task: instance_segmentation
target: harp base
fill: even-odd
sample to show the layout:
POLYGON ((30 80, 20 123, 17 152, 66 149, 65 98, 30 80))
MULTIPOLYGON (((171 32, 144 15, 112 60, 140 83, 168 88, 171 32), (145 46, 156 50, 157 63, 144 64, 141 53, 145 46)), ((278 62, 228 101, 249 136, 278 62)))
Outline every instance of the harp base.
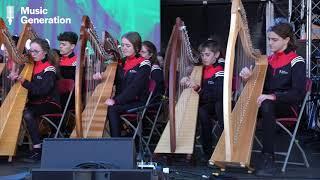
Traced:
POLYGON ((220 172, 219 170, 212 173, 213 176, 217 176, 224 175, 224 173, 226 173, 227 168, 235 169, 239 169, 244 170, 249 174, 251 174, 253 173, 255 169, 248 164, 244 164, 239 162, 235 162, 219 161, 209 161, 209 163, 211 166, 215 166, 219 168, 220 168, 220 172))
MULTIPOLYGON (((175 137, 176 139, 176 143, 175 151, 171 151, 170 123, 170 119, 168 122, 162 134, 160 139, 154 152, 157 153, 162 153, 185 154, 193 154, 194 146, 194 142, 196 130, 197 117, 198 109, 199 98, 199 94, 190 88, 185 88, 181 94, 175 107, 175 121, 176 133, 175 137)), ((203 68, 202 66, 194 66, 193 70, 191 74, 191 79, 196 80, 194 81, 201 85, 201 80, 203 68)))
POLYGON ((158 162, 163 162, 164 164, 171 165, 175 163, 175 162, 179 164, 180 163, 187 164, 191 164, 189 165, 195 166, 196 164, 196 159, 194 155, 195 154, 180 154, 162 153, 156 153, 158 154, 153 154, 153 158, 152 156, 153 161, 158 162))

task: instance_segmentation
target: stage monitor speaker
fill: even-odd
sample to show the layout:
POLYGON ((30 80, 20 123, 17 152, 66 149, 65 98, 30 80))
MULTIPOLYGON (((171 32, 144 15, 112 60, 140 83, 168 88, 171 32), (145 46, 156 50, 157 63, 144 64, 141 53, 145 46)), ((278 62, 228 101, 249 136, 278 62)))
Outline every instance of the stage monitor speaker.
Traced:
POLYGON ((94 168, 124 169, 132 169, 136 168, 136 161, 134 140, 131 138, 109 138, 91 139, 83 138, 79 139, 73 138, 68 139, 61 138, 57 139, 44 139, 43 146, 41 162, 41 168, 74 168, 78 166, 90 166, 94 168))
POLYGON ((124 169, 87 169, 32 169, 32 180, 128 180, 126 179, 135 180, 156 180, 165 179, 163 173, 153 170, 146 170, 132 169, 128 170, 124 169))

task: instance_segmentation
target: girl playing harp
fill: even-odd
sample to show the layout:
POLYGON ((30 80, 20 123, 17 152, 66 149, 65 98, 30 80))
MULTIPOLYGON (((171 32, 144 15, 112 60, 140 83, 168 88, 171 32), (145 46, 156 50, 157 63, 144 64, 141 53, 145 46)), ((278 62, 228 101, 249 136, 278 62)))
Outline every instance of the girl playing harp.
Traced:
POLYGON ((116 95, 112 98, 107 99, 105 103, 109 106, 108 109, 108 115, 111 137, 120 137, 120 127, 121 122, 120 115, 130 109, 144 105, 147 98, 147 94, 150 71, 151 71, 151 64, 149 60, 145 60, 139 53, 141 49, 141 38, 138 32, 130 32, 122 35, 122 52, 125 57, 119 63, 117 70, 115 83, 116 87, 116 95))
MULTIPOLYGON (((273 176, 275 172, 274 157, 274 145, 276 121, 276 117, 288 117, 292 111, 290 108, 299 104, 303 99, 305 93, 306 73, 305 62, 303 58, 295 53, 296 48, 294 38, 294 33, 291 25, 287 22, 280 21, 269 28, 268 35, 270 49, 274 53, 268 57, 268 66, 263 93, 258 97, 257 102, 260 107, 260 112, 262 117, 263 141, 263 151, 262 149, 263 160, 258 167, 256 174, 262 176, 273 176)), ((252 71, 246 67, 241 70, 240 75, 244 80, 248 80, 252 74, 252 71)))
MULTIPOLYGON (((156 88, 153 96, 156 97, 154 96, 161 97, 158 95, 163 95, 164 91, 164 82, 163 71, 160 66, 157 57, 157 51, 156 47, 152 42, 148 41, 143 41, 142 44, 142 48, 140 52, 140 55, 146 59, 150 60, 152 65, 151 70, 150 79, 154 80, 156 83, 156 88)), ((159 100, 161 99, 156 99, 159 100)))
POLYGON ((24 79, 19 76, 13 78, 17 80, 22 84, 22 86, 28 90, 28 101, 26 105, 24 110, 23 117, 26 123, 28 131, 31 137, 33 145, 33 150, 30 159, 34 161, 39 161, 41 158, 41 145, 39 129, 37 118, 44 114, 59 113, 61 110, 59 98, 58 94, 55 87, 56 84, 58 55, 54 51, 50 49, 49 43, 44 39, 37 38, 31 41, 31 47, 29 51, 35 63, 35 67, 34 65, 32 80, 30 81, 24 79))

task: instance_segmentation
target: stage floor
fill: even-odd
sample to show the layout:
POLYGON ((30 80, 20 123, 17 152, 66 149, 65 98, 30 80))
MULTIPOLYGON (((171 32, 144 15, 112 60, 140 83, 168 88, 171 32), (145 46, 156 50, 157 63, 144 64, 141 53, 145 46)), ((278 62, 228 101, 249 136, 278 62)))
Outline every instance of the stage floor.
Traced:
MULTIPOLYGON (((192 163, 187 163, 183 161, 174 160, 169 164, 164 161, 158 160, 158 164, 162 167, 170 167, 170 173, 168 176, 172 179, 190 180, 201 179, 210 179, 262 179, 252 174, 248 174, 245 169, 240 169, 230 168, 226 169, 225 173, 217 177, 212 176, 212 172, 219 172, 219 169, 213 167, 209 167, 205 162, 201 162, 199 156, 201 156, 201 151, 199 147, 195 147, 195 161, 192 163)), ((299 140, 306 153, 310 165, 309 169, 303 166, 288 165, 285 174, 280 171, 282 164, 277 164, 279 169, 273 178, 265 178, 268 179, 291 179, 289 180, 298 179, 320 179, 320 143, 319 139, 313 138, 312 134, 307 135, 305 134, 298 137, 299 140)), ((27 163, 23 161, 27 147, 20 147, 16 156, 11 163, 7 162, 7 157, 0 157, 0 180, 13 179, 18 179, 28 173, 29 173, 32 168, 39 168, 41 163, 27 163)), ((275 143, 277 150, 284 150, 287 145, 287 136, 282 133, 279 133, 275 143)), ((291 155, 290 160, 295 160, 302 161, 302 157, 295 146, 291 155)), ((260 153, 256 152, 252 152, 252 165, 257 164, 260 160, 260 153)), ((276 160, 283 160, 282 156, 276 156, 276 160)), ((257 147, 253 148, 257 150, 257 147)))

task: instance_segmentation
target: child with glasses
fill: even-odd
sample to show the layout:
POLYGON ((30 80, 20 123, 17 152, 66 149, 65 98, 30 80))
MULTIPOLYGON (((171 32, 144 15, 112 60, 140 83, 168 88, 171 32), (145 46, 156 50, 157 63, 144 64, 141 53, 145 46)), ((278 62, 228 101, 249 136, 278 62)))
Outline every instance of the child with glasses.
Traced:
POLYGON ((32 139, 33 147, 32 155, 30 156, 30 160, 36 161, 40 160, 41 156, 41 144, 39 130, 39 123, 37 118, 44 114, 49 114, 60 113, 61 110, 59 96, 56 90, 56 79, 58 71, 58 55, 50 49, 49 43, 44 39, 37 38, 32 40, 30 46, 31 46, 29 52, 32 57, 34 62, 34 66, 33 73, 31 81, 26 80, 17 75, 14 79, 18 80, 24 88, 28 89, 28 100, 23 113, 23 117, 26 123, 28 131, 32 139))
POLYGON ((164 93, 164 80, 163 71, 160 66, 159 63, 157 56, 157 51, 156 47, 152 42, 148 41, 143 41, 142 43, 142 47, 140 53, 140 55, 146 59, 150 60, 152 64, 150 78, 156 82, 156 88, 154 94, 154 96, 163 95, 164 93))

